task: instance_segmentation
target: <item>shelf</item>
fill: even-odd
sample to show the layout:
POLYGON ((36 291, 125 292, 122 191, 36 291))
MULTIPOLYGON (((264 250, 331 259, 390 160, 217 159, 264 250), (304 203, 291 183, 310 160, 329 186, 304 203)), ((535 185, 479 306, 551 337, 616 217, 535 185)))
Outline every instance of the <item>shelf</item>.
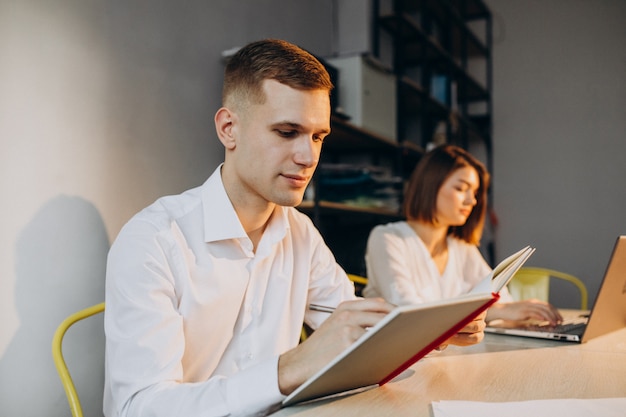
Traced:
POLYGON ((444 104, 436 100, 424 91, 422 87, 415 81, 408 77, 402 77, 399 81, 399 87, 398 89, 402 112, 399 117, 415 117, 420 111, 424 111, 430 117, 437 120, 444 120, 448 118, 451 110, 444 104))
MULTIPOLYGON (((460 55, 456 57, 447 51, 436 41, 425 33, 408 13, 404 13, 398 16, 394 15, 380 16, 380 22, 381 26, 397 37, 402 45, 397 52, 402 58, 401 67, 417 67, 426 63, 431 69, 446 75, 458 82, 458 102, 470 102, 486 100, 490 98, 488 90, 465 71, 457 61, 461 59, 460 55)), ((481 49, 484 56, 488 55, 487 49, 481 44, 481 49)), ((477 43, 479 41, 473 36, 477 43)), ((469 29, 465 30, 470 33, 469 29)))
POLYGON ((480 0, 450 0, 450 4, 457 10, 459 10, 461 14, 466 20, 485 19, 490 16, 490 12, 484 1, 480 0))
POLYGON ((413 156, 418 158, 425 153, 425 150, 420 146, 412 142, 407 141, 403 141, 400 145, 401 150, 403 156, 413 156))
POLYGON ((471 142, 482 142, 491 149, 491 138, 489 129, 491 117, 486 115, 473 117, 469 116, 463 116, 459 114, 454 114, 457 120, 458 126, 457 132, 453 136, 451 142, 464 147, 463 138, 471 142))
POLYGON ((447 22, 451 36, 451 42, 452 50, 449 52, 456 57, 462 57, 462 42, 467 41, 467 57, 478 56, 486 57, 489 52, 489 48, 476 35, 468 26, 467 22, 483 19, 489 17, 489 11, 483 2, 479 0, 423 0, 419 1, 408 1, 405 3, 413 3, 413 7, 422 7, 426 9, 441 22, 447 22))
POLYGON ((480 0, 396 0, 396 4, 400 9, 411 12, 419 11, 426 8, 432 14, 437 15, 440 19, 445 20, 452 18, 463 20, 485 19, 491 14, 484 1, 480 0))
POLYGON ((438 40, 424 32, 421 26, 410 13, 405 12, 398 15, 381 15, 379 19, 381 26, 389 32, 392 36, 397 36, 406 41, 422 42, 427 40, 456 59, 463 59, 462 48, 463 41, 467 41, 466 48, 467 57, 479 57, 483 58, 489 55, 489 49, 465 23, 458 15, 452 14, 455 18, 455 22, 452 26, 451 31, 451 47, 448 51, 440 44, 438 40))
MULTIPOLYGON (((389 191, 390 198, 370 201, 360 196, 374 190, 364 181, 363 191, 351 183, 343 190, 336 190, 341 181, 329 182, 325 172, 317 171, 312 184, 319 201, 305 201, 296 208, 311 217, 340 264, 347 270, 365 274, 364 253, 369 234, 376 225, 405 219, 401 212, 403 187, 425 152, 424 147, 441 139, 471 151, 470 146, 486 147, 489 162, 492 158, 491 117, 491 15, 482 0, 394 0, 383 5, 378 2, 363 7, 373 7, 373 18, 368 27, 373 30, 371 50, 358 53, 367 60, 373 59, 373 68, 379 69, 396 82, 368 81, 376 86, 395 87, 395 97, 395 127, 384 131, 388 137, 362 128, 339 114, 332 114, 331 133, 324 142, 321 163, 342 165, 389 169, 392 178, 396 178, 390 189, 382 187, 382 195, 389 191)), ((352 71, 346 66, 345 72, 349 77, 352 71)), ((388 109, 378 102, 378 110, 388 109)), ((365 83, 357 88, 368 88, 365 83)))
POLYGON ((331 120, 331 133, 324 142, 323 149, 330 151, 368 152, 375 150, 394 151, 398 146, 398 142, 359 127, 334 115, 331 120))
MULTIPOLYGON (((357 214, 361 214, 381 216, 385 216, 391 218, 398 219, 402 218, 401 214, 395 211, 383 208, 373 207, 363 207, 328 201, 320 201, 318 204, 318 208, 323 212, 328 214, 335 213, 357 214)), ((313 201, 304 201, 296 208, 305 213, 310 214, 315 209, 315 205, 313 201)))

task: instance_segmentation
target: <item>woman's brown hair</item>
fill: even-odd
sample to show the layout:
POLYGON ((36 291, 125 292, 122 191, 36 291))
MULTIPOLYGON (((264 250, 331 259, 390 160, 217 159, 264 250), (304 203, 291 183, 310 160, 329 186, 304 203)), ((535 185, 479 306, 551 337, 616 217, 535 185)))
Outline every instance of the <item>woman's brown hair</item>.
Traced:
POLYGON ((436 224, 436 206, 438 192, 442 185, 453 172, 460 168, 468 166, 475 168, 479 178, 479 187, 476 193, 476 203, 465 224, 458 226, 451 226, 447 233, 471 244, 479 245, 482 234, 487 207, 487 192, 489 185, 489 175, 483 163, 478 160, 465 150, 453 145, 443 145, 429 151, 422 157, 411 175, 405 195, 403 208, 407 220, 414 220, 436 224))

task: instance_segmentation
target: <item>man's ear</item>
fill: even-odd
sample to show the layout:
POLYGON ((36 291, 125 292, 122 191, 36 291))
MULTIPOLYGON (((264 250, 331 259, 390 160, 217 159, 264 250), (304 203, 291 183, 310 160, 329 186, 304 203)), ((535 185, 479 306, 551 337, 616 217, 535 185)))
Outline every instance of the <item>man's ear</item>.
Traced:
POLYGON ((234 120, 236 119, 236 115, 230 109, 223 107, 217 111, 214 118, 216 130, 218 137, 227 150, 231 150, 235 148, 236 142, 234 132, 234 120))

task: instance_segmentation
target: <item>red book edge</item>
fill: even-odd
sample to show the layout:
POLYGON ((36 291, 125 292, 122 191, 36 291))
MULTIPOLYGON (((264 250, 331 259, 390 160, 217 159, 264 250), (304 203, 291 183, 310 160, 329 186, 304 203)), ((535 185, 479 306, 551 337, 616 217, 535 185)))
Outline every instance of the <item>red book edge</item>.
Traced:
POLYGON ((437 338, 432 342, 409 359, 380 381, 377 385, 381 386, 392 380, 401 373, 420 359, 454 335, 474 319, 478 315, 495 303, 500 297, 499 293, 492 293, 493 298, 489 300, 483 305, 467 316, 437 338))

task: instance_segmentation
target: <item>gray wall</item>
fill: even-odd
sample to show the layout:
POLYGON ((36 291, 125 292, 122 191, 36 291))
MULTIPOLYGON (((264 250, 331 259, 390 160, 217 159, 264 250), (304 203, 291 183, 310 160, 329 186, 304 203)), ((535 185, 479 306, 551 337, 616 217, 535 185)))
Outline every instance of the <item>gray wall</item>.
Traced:
MULTIPOLYGON (((71 311, 102 300, 105 256, 109 245, 127 218, 159 196, 180 191, 201 183, 223 158, 223 151, 214 134, 212 117, 219 104, 222 65, 219 52, 262 37, 282 37, 321 55, 330 54, 333 43, 331 16, 333 0, 311 2, 279 0, 144 1, 98 0, 18 1, 0 0, 0 192, 3 197, 0 221, 0 416, 64 416, 70 414, 50 358, 50 342, 55 326, 71 311)), ((616 234, 625 232, 623 167, 626 97, 625 39, 626 3, 620 0, 500 0, 488 2, 496 14, 495 75, 495 205, 499 219, 497 254, 501 257, 529 242, 539 249, 531 261, 583 276, 594 294, 616 234)), ((93 368, 94 358, 102 358, 101 320, 72 332, 66 348, 76 360, 69 366, 82 371, 77 376, 87 416, 100 413, 102 370, 93 368), (87 339, 90 356, 71 339, 87 339)))
MULTIPOLYGON (((0 0, 0 193, 3 197, 0 225, 0 416, 69 416, 68 405, 51 360, 50 345, 54 329, 68 313, 103 300, 105 258, 111 241, 131 215, 161 195, 180 192, 203 182, 223 158, 223 150, 214 133, 213 116, 219 106, 222 75, 221 52, 259 38, 274 37, 287 39, 323 56, 331 52, 332 1, 294 2, 287 0, 198 0, 179 2, 162 0, 138 1, 106 0, 0 0)), ((65 348, 69 354, 87 416, 101 415, 103 338, 101 317, 70 331, 65 348), (85 340, 85 346, 77 346, 77 340, 85 340)))
MULTIPOLYGON (((500 223, 497 232, 497 254, 500 258, 529 243, 538 249, 528 264, 562 270, 578 276, 586 282, 593 302, 617 235, 626 233, 626 55, 626 1, 619 0, 489 0, 488 4, 494 13, 494 204, 500 223)), ((571 307, 574 294, 560 287, 552 291, 554 304, 571 307)))

